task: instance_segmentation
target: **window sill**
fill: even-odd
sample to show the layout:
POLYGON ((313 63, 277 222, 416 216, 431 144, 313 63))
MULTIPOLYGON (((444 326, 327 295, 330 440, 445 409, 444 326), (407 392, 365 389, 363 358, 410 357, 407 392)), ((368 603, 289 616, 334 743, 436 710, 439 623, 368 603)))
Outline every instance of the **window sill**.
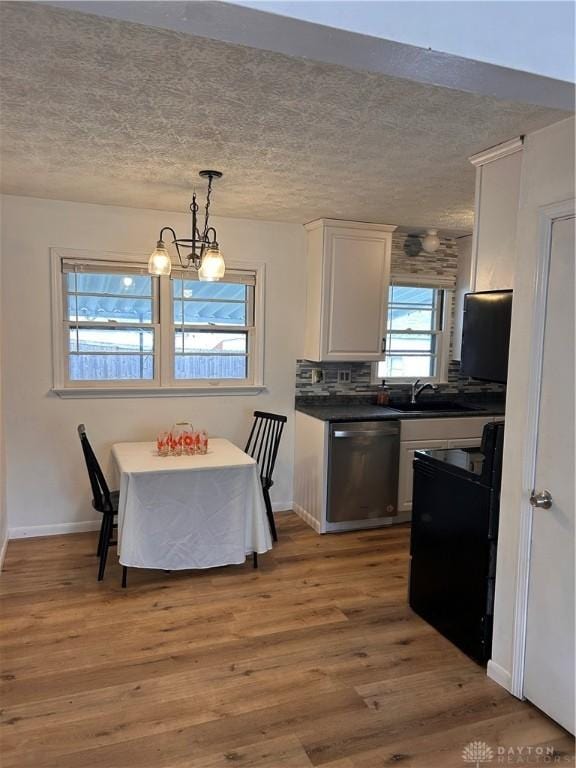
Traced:
MULTIPOLYGON (((417 377, 410 378, 385 378, 385 384, 387 388, 401 387, 405 388, 415 382, 417 377)), ((444 378, 419 377, 420 384, 430 384, 442 386, 449 384, 448 380, 444 378)), ((374 386, 378 386, 382 384, 382 379, 378 378, 372 378, 371 383, 374 386)))
POLYGON ((256 395, 266 391, 266 387, 262 385, 204 385, 192 387, 112 387, 100 388, 88 387, 52 388, 51 392, 63 399, 101 399, 132 398, 172 397, 208 396, 227 395, 231 396, 246 395, 256 395))
MULTIPOLYGON (((389 387, 400 386, 405 387, 412 384, 416 381, 416 377, 411 378, 406 378, 386 379, 386 386, 389 387)), ((447 385, 448 381, 436 378, 419 377, 420 384, 447 385)), ((375 384, 379 384, 381 380, 376 380, 375 384)))

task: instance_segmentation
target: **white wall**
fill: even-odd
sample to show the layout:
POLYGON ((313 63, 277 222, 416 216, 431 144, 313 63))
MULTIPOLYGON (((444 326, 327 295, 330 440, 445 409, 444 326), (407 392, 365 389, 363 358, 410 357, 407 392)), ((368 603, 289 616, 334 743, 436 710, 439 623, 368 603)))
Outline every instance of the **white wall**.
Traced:
MULTIPOLYGON (((6 549, 8 531, 5 487, 6 483, 5 470, 5 454, 3 394, 4 362, 2 354, 2 339, 0 333, 0 570, 2 567, 6 549)), ((2 251, 0 246, 0 322, 2 317, 2 271, 1 267, 2 261, 2 251)))
POLYGON ((457 241, 458 253, 458 268, 454 300, 454 314, 452 348, 452 359, 458 361, 461 359, 461 354, 463 323, 464 299, 466 293, 470 292, 471 288, 471 277, 472 251, 473 239, 472 235, 461 237, 457 241))
MULTIPOLYGON (((574 197, 574 137, 575 123, 573 117, 527 136, 524 146, 518 215, 513 310, 506 409, 506 429, 501 499, 492 659, 493 671, 504 684, 511 671, 512 655, 512 638, 521 504, 530 490, 522 486, 522 473, 526 436, 528 385, 532 364, 532 352, 533 294, 539 245, 538 230, 538 209, 542 206, 574 197)), ((573 429, 573 424, 567 424, 566 429, 573 429)))
POLYGON ((236 4, 359 33, 383 38, 481 61, 569 81, 574 81, 574 7, 572 3, 546 0, 535 0, 490 2, 469 0, 465 2, 386 0, 361 2, 353 0, 335 2, 263 0, 230 0, 236 4))
POLYGON ((102 0, 47 0, 48 4, 70 11, 86 13, 285 55, 477 94, 503 100, 560 109, 568 115, 574 110, 574 90, 571 83, 574 73, 574 8, 572 3, 524 0, 519 2, 438 2, 335 0, 287 3, 176 2, 145 3, 102 0))
POLYGON ((232 219, 215 219, 224 256, 234 260, 264 261, 267 265, 266 306, 265 382, 269 392, 256 396, 229 396, 116 399, 63 400, 50 393, 51 380, 49 247, 60 247, 142 253, 145 258, 155 244, 161 226, 170 225, 180 233, 189 232, 189 215, 183 214, 6 196, 2 200, 3 301, 4 399, 6 448, 7 504, 11 535, 40 535, 57 525, 62 532, 96 517, 90 507, 89 489, 75 426, 83 421, 105 472, 111 474, 110 447, 115 441, 152 440, 158 431, 183 418, 244 446, 254 409, 272 410, 290 416, 277 464, 272 501, 285 508, 292 500, 295 363, 301 347, 305 298, 304 237, 300 225, 232 219))

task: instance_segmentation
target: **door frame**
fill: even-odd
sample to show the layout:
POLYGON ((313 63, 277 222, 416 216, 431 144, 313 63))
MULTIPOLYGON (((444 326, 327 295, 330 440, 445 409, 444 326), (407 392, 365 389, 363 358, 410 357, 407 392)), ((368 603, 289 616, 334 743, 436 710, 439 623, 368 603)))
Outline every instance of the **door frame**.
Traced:
POLYGON ((511 679, 511 694, 523 699, 528 605, 533 509, 529 502, 530 493, 535 484, 539 419, 547 304, 553 225, 556 221, 575 216, 576 200, 572 198, 539 208, 539 222, 538 231, 539 253, 533 288, 533 301, 534 311, 531 337, 534 343, 534 364, 530 372, 528 397, 527 438, 523 463, 522 502, 520 520, 514 613, 511 679))

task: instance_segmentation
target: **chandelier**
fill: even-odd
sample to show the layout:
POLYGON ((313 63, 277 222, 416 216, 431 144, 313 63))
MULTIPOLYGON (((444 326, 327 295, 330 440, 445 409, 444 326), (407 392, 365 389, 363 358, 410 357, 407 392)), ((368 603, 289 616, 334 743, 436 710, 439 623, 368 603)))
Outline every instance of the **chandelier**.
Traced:
POLYGON ((172 268, 172 261, 164 240, 164 233, 169 232, 172 237, 171 243, 175 248, 180 265, 184 269, 197 269, 199 281, 219 281, 225 274, 225 264, 217 240, 217 234, 215 228, 209 225, 209 213, 213 179, 218 179, 223 176, 222 172, 214 170, 204 170, 199 173, 200 177, 208 179, 208 184, 202 233, 198 227, 198 213, 199 207, 196 201, 196 195, 194 191, 190 210, 192 215, 191 230, 191 238, 177 238, 175 231, 170 227, 162 227, 156 246, 148 261, 148 272, 153 275, 164 276, 169 276, 172 268))

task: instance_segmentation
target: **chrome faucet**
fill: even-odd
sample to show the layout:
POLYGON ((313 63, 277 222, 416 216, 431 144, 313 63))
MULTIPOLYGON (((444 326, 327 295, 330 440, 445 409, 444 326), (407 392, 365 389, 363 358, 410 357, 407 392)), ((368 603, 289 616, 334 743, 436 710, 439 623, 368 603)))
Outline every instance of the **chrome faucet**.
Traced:
POLYGON ((425 383, 419 387, 420 379, 416 379, 411 385, 411 396, 410 403, 415 404, 421 392, 428 388, 432 389, 435 393, 438 389, 438 386, 430 383, 425 383))

